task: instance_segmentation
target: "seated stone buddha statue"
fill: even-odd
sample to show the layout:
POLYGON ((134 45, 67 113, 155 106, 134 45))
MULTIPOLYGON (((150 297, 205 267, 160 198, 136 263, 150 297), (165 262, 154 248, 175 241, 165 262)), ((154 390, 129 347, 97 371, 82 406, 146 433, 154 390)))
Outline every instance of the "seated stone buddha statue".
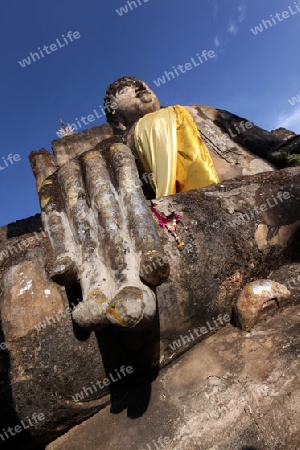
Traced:
POLYGON ((124 133, 124 141, 134 151, 141 173, 151 173, 150 183, 156 197, 164 196, 199 188, 219 182, 218 176, 214 167, 210 154, 202 140, 200 134, 192 117, 186 108, 178 105, 165 108, 161 108, 158 99, 150 88, 139 79, 130 77, 123 77, 110 85, 106 94, 105 103, 116 105, 114 110, 107 111, 107 120, 112 127, 124 133))
MULTIPOLYGON (((193 110, 179 105, 163 108, 153 91, 142 81, 133 77, 123 77, 108 86, 105 98, 107 124, 102 125, 97 144, 83 143, 82 132, 53 142, 55 160, 45 149, 31 153, 30 160, 36 180, 42 213, 43 225, 48 234, 52 248, 52 261, 49 276, 62 286, 80 282, 83 298, 73 310, 72 315, 75 322, 84 328, 99 329, 110 323, 125 327, 133 327, 151 321, 156 311, 156 298, 153 289, 168 278, 170 268, 157 232, 157 226, 150 208, 145 199, 163 196, 202 187, 219 182, 219 175, 215 168, 215 163, 229 171, 227 176, 243 174, 237 170, 239 160, 241 168, 247 163, 248 174, 252 174, 250 166, 255 158, 242 149, 230 155, 231 165, 223 161, 219 156, 208 151, 196 126, 197 116, 193 115, 193 110), (145 173, 149 175, 142 189, 141 179, 145 180, 145 173)), ((260 160, 259 171, 273 170, 268 164, 260 160)))

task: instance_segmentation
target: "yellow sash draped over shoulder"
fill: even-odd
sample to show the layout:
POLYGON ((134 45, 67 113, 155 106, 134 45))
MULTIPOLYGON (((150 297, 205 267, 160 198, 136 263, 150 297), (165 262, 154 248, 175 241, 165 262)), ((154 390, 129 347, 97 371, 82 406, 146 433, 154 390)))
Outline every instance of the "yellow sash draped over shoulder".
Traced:
POLYGON ((208 150, 202 140, 199 132, 193 119, 186 109, 180 105, 176 105, 148 114, 138 121, 135 131, 135 141, 136 147, 144 168, 146 172, 153 173, 153 180, 149 180, 156 194, 156 197, 160 197, 203 187, 212 184, 216 184, 220 182, 208 150))

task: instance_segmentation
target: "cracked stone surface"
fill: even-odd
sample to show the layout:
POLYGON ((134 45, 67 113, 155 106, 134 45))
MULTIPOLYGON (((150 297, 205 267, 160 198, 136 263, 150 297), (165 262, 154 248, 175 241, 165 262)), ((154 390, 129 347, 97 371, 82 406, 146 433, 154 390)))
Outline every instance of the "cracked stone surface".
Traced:
POLYGON ((164 446, 164 450, 240 450, 244 449, 263 450, 299 450, 300 437, 299 428, 299 413, 300 391, 299 369, 300 349, 299 342, 300 320, 300 306, 286 309, 280 314, 259 325, 250 333, 244 332, 229 324, 192 349, 162 371, 152 385, 151 399, 148 409, 138 417, 137 411, 142 411, 141 400, 147 388, 145 385, 130 392, 119 408, 119 414, 113 413, 107 408, 46 447, 49 450, 124 450, 155 449, 154 442, 158 442, 159 437, 169 437, 170 443, 164 446))

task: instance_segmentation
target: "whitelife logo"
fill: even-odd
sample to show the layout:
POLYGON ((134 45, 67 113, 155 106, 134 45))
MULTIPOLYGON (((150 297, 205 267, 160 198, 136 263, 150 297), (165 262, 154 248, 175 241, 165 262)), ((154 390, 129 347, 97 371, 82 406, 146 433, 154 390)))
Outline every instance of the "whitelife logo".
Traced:
POLYGON ((181 72, 183 74, 192 69, 199 66, 210 59, 215 58, 216 54, 211 50, 209 51, 203 50, 201 54, 201 57, 198 52, 197 54, 197 58, 199 62, 192 57, 190 59, 192 63, 188 62, 183 65, 179 64, 177 67, 173 66, 174 73, 173 71, 167 72, 166 70, 163 75, 155 80, 153 80, 153 82, 157 88, 169 81, 176 78, 175 73, 177 77, 179 77, 181 72), (180 70, 180 72, 177 71, 180 70))
POLYGON ((58 50, 58 47, 62 48, 69 44, 68 40, 66 39, 68 38, 70 42, 73 42, 73 39, 77 40, 81 37, 79 32, 77 31, 73 32, 69 31, 66 38, 63 34, 62 37, 65 44, 61 43, 59 39, 57 37, 56 41, 57 45, 53 43, 49 46, 44 45, 43 49, 41 50, 39 46, 38 48, 40 55, 38 53, 34 53, 30 52, 29 56, 21 61, 18 61, 18 62, 22 68, 25 68, 27 64, 29 66, 31 63, 31 58, 33 62, 36 62, 36 58, 41 59, 40 54, 43 59, 45 56, 43 52, 43 50, 46 54, 50 54, 58 50), (50 50, 47 49, 50 48, 50 50))
POLYGON ((94 385, 96 384, 100 390, 105 388, 107 386, 120 380, 128 375, 133 373, 134 371, 132 366, 129 366, 125 367, 124 365, 120 367, 119 372, 116 368, 115 370, 116 374, 109 373, 107 378, 105 378, 102 380, 98 380, 94 383, 95 382, 91 382, 89 383, 93 386, 83 387, 83 388, 80 392, 75 394, 72 398, 75 402, 78 402, 84 399, 85 395, 87 397, 98 391, 97 387, 94 385), (113 378, 115 374, 116 378, 113 378))
MULTIPOLYGON (((136 1, 127 1, 127 5, 125 5, 116 10, 115 10, 119 16, 123 16, 123 14, 125 14, 129 12, 128 7, 128 5, 131 11, 133 10, 133 6, 132 6, 133 4, 135 8, 138 8, 138 5, 142 6, 141 0, 137 0, 137 3, 136 1)), ((147 3, 150 0, 142 0, 145 2, 143 3, 147 3)))
POLYGON ((14 254, 18 254, 19 251, 24 251, 29 245, 33 245, 36 239, 36 241, 42 240, 42 239, 48 235, 43 231, 39 233, 35 232, 34 231, 34 236, 24 239, 19 242, 14 246, 7 246, 6 249, 0 252, 0 262, 5 259, 9 257, 9 254, 14 255, 14 254))
POLYGON ((261 24, 250 29, 250 30, 254 35, 258 35, 258 34, 263 32, 264 30, 274 26, 283 21, 299 13, 300 11, 300 2, 298 3, 294 2, 295 7, 296 11, 290 6, 288 6, 288 10, 284 11, 281 13, 276 13, 274 18, 272 14, 270 16, 271 20, 262 20, 261 24))
POLYGON ((152 440, 151 446, 149 443, 141 450, 161 450, 167 445, 171 443, 171 439, 168 436, 164 437, 160 436, 157 440, 157 441, 152 440), (153 442, 153 446, 152 448, 152 444, 153 442))
POLYGON ((212 320, 214 322, 215 326, 216 327, 211 327, 210 323, 206 322, 207 327, 203 326, 198 328, 199 329, 195 328, 192 330, 194 331, 188 330, 189 335, 180 335, 180 339, 176 341, 172 341, 174 342, 168 346, 174 351, 185 345, 198 338, 202 335, 206 334, 210 331, 212 331, 216 330, 219 326, 218 322, 217 324, 217 319, 221 325, 225 327, 226 323, 230 322, 230 317, 229 315, 225 315, 224 314, 223 319, 221 314, 220 313, 218 317, 215 321, 214 317, 212 320), (196 337, 195 337, 193 333, 195 333, 196 337))
POLYGON ((33 413, 30 419, 28 416, 24 419, 20 421, 21 425, 16 425, 13 427, 8 427, 6 430, 3 428, 0 434, 0 438, 2 442, 3 442, 11 437, 16 435, 16 433, 19 433, 26 429, 27 429, 31 426, 35 426, 34 425, 31 421, 31 420, 35 422, 35 424, 38 424, 38 421, 44 421, 46 416, 42 413, 33 413))
POLYGON ((280 191, 276 194, 276 198, 274 195, 270 198, 266 199, 266 203, 261 204, 259 207, 255 206, 250 210, 248 210, 245 214, 240 213, 237 218, 230 222, 227 223, 233 228, 238 225, 242 225, 246 221, 250 221, 251 217, 254 219, 262 213, 277 206, 278 204, 282 203, 286 200, 290 199, 291 197, 290 193, 286 191, 284 192, 280 191), (272 202, 273 199, 273 204, 272 202))
MULTIPOLYGON (((80 121, 84 124, 82 125, 88 125, 88 124, 93 122, 96 120, 95 117, 96 115, 96 118, 103 118, 102 114, 99 115, 96 109, 94 109, 93 112, 95 114, 90 114, 86 116, 81 116, 80 120, 76 116, 75 120, 77 121, 78 126, 74 123, 69 124, 68 122, 67 127, 72 127, 76 132, 79 128, 77 127, 82 128, 80 121)), ((114 102, 110 103, 106 101, 104 107, 102 105, 98 105, 101 110, 104 116, 106 116, 105 108, 108 112, 110 112, 117 108, 117 103, 114 102)))
POLYGON ((4 166, 4 168, 0 163, 0 171, 5 170, 5 168, 9 167, 9 166, 14 164, 14 162, 18 162, 22 159, 21 158, 19 154, 16 154, 12 155, 11 153, 5 158, 6 157, 2 157, 3 162, 4 166), (9 164, 8 162, 9 160, 9 164))
POLYGON ((297 96, 291 97, 293 98, 288 100, 291 105, 291 106, 295 106, 295 105, 300 103, 300 90, 298 95, 297 93, 297 96))

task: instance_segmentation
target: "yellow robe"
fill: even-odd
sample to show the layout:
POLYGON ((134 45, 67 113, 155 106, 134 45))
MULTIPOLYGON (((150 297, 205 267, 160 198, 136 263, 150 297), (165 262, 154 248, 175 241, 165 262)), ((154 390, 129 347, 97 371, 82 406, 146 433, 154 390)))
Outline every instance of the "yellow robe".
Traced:
POLYGON ((176 105, 148 114, 138 121, 135 131, 135 141, 136 147, 144 168, 146 172, 153 174, 153 180, 150 181, 157 197, 164 196, 199 188, 212 184, 218 184, 219 180, 210 155, 202 139, 193 119, 186 109, 180 105, 176 105))

